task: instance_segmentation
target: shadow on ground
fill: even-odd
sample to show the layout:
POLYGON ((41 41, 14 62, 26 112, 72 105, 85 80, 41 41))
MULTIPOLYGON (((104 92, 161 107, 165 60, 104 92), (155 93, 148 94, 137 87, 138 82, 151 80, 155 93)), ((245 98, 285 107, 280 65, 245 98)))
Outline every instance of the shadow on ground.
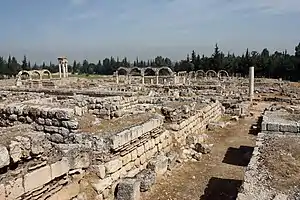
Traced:
POLYGON ((249 134, 254 135, 258 135, 259 132, 261 132, 261 126, 262 120, 262 116, 260 116, 256 122, 257 123, 252 124, 249 130, 249 134))
POLYGON ((237 195, 242 184, 242 180, 228 179, 224 179, 220 178, 212 177, 209 181, 204 193, 205 194, 200 197, 200 200, 235 200, 237 197, 237 195))
POLYGON ((228 164, 239 166, 247 166, 249 163, 253 153, 254 147, 246 146, 241 146, 238 148, 230 147, 228 148, 226 153, 222 162, 228 164))

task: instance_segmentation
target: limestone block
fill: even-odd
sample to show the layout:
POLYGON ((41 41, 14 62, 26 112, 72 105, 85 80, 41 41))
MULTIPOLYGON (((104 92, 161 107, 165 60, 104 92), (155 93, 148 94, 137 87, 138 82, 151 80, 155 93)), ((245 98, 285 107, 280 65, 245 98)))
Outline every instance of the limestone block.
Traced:
POLYGON ((131 153, 129 153, 121 157, 122 163, 123 166, 130 162, 131 160, 131 153))
POLYGON ((163 155, 159 155, 148 163, 147 168, 155 171, 157 175, 162 175, 167 171, 168 163, 168 159, 167 157, 163 155))
POLYGON ((136 167, 139 167, 140 165, 140 158, 136 158, 134 162, 136 167))
POLYGON ((71 156, 69 159, 68 157, 70 165, 70 169, 77 169, 88 168, 90 164, 90 158, 88 153, 86 152, 82 153, 80 153, 80 154, 76 156, 71 156))
POLYGON ((4 184, 0 184, 0 200, 5 200, 5 188, 4 184))
POLYGON ((124 167, 126 171, 130 171, 135 165, 135 163, 133 162, 129 162, 128 164, 124 166, 124 167))
POLYGON ((9 115, 9 120, 13 121, 17 121, 18 120, 18 116, 16 114, 13 114, 9 115))
POLYGON ((51 175, 52 179, 54 179, 63 175, 67 173, 70 169, 69 162, 67 158, 62 158, 62 160, 55 163, 51 164, 51 175))
POLYGON ((7 149, 5 146, 0 145, 0 169, 4 167, 9 165, 10 161, 10 157, 7 149))
POLYGON ((50 197, 46 199, 48 200, 68 200, 72 199, 78 195, 80 191, 80 185, 76 182, 74 182, 68 185, 63 187, 63 188, 53 195, 50 197))
POLYGON ((53 133, 50 137, 50 140, 55 143, 63 143, 64 141, 64 140, 63 136, 57 133, 54 134, 53 133))
POLYGON ((91 167, 91 171, 95 173, 98 177, 102 179, 104 178, 106 174, 105 173, 105 166, 103 165, 92 165, 91 167))
POLYGON ((119 179, 122 172, 122 169, 121 171, 122 167, 121 169, 111 174, 110 176, 113 180, 114 181, 118 180, 119 179))
POLYGON ((17 162, 21 159, 22 155, 22 150, 21 145, 20 143, 15 141, 11 141, 10 145, 9 146, 10 156, 12 160, 12 161, 16 163, 17 162))
POLYGON ((140 156, 145 152, 145 150, 144 145, 140 145, 142 146, 137 147, 137 155, 140 156))
POLYGON ((76 129, 80 126, 79 125, 78 121, 72 120, 68 121, 62 121, 62 125, 67 128, 72 129, 76 129))
POLYGON ((42 186, 47 183, 51 181, 51 170, 50 166, 47 165, 47 166, 40 168, 32 172, 25 175, 24 178, 24 186, 25 192, 28 192, 34 189, 42 186))
POLYGON ((156 175, 154 171, 149 169, 145 169, 143 170, 136 175, 135 178, 140 181, 141 185, 140 183, 140 191, 143 192, 148 191, 151 187, 152 186, 155 184, 156 180, 156 175))
POLYGON ((137 151, 135 148, 131 153, 131 161, 134 161, 137 157, 137 151))
POLYGON ((144 143, 145 152, 146 150, 147 152, 150 148, 150 146, 149 142, 148 142, 144 143))
POLYGON ((100 194, 108 187, 113 183, 113 179, 110 177, 108 177, 104 179, 100 179, 95 182, 92 183, 92 187, 96 190, 98 194, 100 194))
POLYGON ((45 118, 45 124, 49 126, 52 126, 52 119, 47 118, 46 120, 45 118))
POLYGON ((60 109, 56 110, 55 115, 57 119, 62 120, 67 120, 71 119, 74 115, 74 111, 73 109, 69 109, 65 108, 66 109, 60 109))
POLYGON ((5 187, 6 195, 7 196, 6 200, 14 200, 16 199, 25 193, 23 186, 23 180, 22 178, 18 178, 18 179, 10 181, 9 182, 5 187))
POLYGON ((279 130, 279 124, 277 123, 268 123, 267 126, 267 130, 270 131, 278 132, 279 130))
POLYGON ((141 164, 144 164, 146 161, 146 154, 145 153, 140 156, 140 160, 141 164))
POLYGON ((118 184, 117 189, 117 200, 140 200, 140 181, 139 181, 135 179, 130 179, 128 178, 123 180, 118 184))
POLYGON ((106 173, 110 174, 115 172, 121 168, 122 166, 122 161, 118 158, 115 159, 110 161, 106 163, 105 164, 106 173))
POLYGON ((39 124, 42 125, 46 124, 45 123, 45 119, 40 117, 35 121, 39 124))
POLYGON ((266 122, 262 122, 261 125, 261 131, 267 131, 267 123, 266 122))
POLYGON ((144 134, 151 131, 153 128, 153 126, 152 121, 149 121, 147 122, 142 125, 143 127, 143 134, 144 134))
POLYGON ((281 132, 285 132, 296 133, 298 132, 298 128, 296 123, 294 124, 280 124, 279 129, 281 132))

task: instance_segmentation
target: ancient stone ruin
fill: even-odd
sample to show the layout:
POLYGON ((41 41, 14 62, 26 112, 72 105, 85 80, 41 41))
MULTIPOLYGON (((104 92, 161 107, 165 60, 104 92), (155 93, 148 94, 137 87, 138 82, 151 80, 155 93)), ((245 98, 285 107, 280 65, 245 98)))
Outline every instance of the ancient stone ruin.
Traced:
MULTIPOLYGON (((47 71, 26 72, 22 71, 17 81, 21 81, 21 75, 25 73, 29 76, 30 84, 1 83, 0 106, 0 200, 18 199, 44 199, 57 200, 108 199, 139 200, 142 192, 148 191, 165 173, 186 160, 201 160, 201 156, 210 152, 213 146, 205 143, 207 137, 205 130, 223 126, 222 117, 229 116, 237 119, 251 116, 250 110, 255 102, 281 101, 287 104, 299 104, 300 100, 297 95, 300 91, 290 83, 277 80, 240 78, 230 77, 226 71, 184 72, 176 74, 167 68, 156 69, 120 68, 114 75, 96 79, 84 79, 64 76, 65 79, 54 79, 49 75, 52 85, 43 83, 43 76, 47 71), (33 73, 38 74, 39 87, 32 86, 33 73)), ((250 195, 264 195, 266 190, 260 185, 255 185, 254 175, 258 172, 256 166, 259 164, 256 157, 260 155, 258 151, 264 140, 276 139, 278 137, 296 137, 299 133, 299 118, 288 119, 289 116, 298 116, 298 108, 292 107, 283 111, 272 108, 264 112, 257 144, 245 176, 242 192, 238 195, 238 199, 257 199, 250 195)))

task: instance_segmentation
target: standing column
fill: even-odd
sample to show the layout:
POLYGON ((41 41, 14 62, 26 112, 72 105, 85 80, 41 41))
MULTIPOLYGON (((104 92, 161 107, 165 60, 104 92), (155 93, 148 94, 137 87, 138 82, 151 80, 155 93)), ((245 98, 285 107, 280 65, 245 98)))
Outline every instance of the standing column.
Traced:
POLYGON ((67 78, 68 76, 68 62, 66 60, 65 65, 65 73, 67 74, 65 74, 67 78))
POLYGON ((62 78, 62 68, 61 70, 62 66, 61 62, 59 62, 59 63, 59 77, 62 78))
POLYGON ((251 66, 249 69, 249 96, 251 102, 254 97, 254 66, 251 66))
POLYGON ((65 78, 65 62, 62 62, 62 68, 63 74, 63 78, 65 78))
POLYGON ((115 72, 116 78, 116 83, 119 84, 119 81, 118 72, 115 72))
POLYGON ((156 77, 156 85, 160 84, 159 83, 159 77, 157 72, 156 77))
POLYGON ((145 77, 143 72, 141 73, 142 79, 142 85, 146 84, 145 83, 145 77))

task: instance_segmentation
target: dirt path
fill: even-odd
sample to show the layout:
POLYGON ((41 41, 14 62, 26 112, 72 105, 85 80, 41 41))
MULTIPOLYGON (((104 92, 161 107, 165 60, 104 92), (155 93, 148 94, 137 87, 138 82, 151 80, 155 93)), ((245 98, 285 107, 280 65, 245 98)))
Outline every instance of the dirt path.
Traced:
POLYGON ((254 117, 243 119, 230 125, 223 129, 207 132, 210 137, 208 142, 215 144, 211 154, 203 155, 201 162, 189 162, 184 164, 168 173, 163 177, 147 192, 141 195, 143 200, 231 200, 235 199, 239 187, 242 183, 245 168, 249 162, 255 143, 255 135, 251 134, 251 126, 256 122, 261 111, 265 105, 261 104, 253 107, 254 117))

